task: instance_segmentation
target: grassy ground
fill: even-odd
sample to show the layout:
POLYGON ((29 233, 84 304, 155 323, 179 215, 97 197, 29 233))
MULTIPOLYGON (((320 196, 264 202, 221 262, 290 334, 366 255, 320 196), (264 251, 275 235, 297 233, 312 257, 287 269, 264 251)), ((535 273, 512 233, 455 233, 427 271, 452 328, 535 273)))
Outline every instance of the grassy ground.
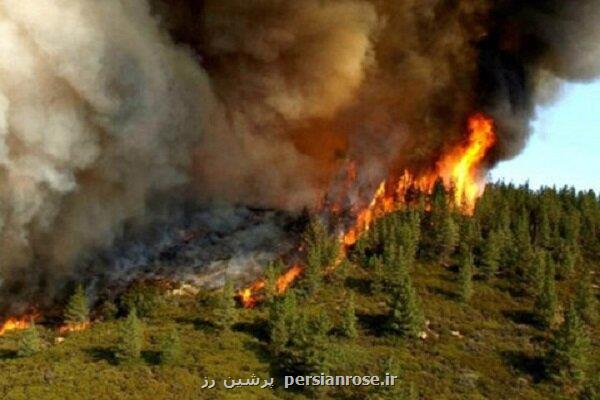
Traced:
MULTIPOLYGON (((380 334, 378 327, 385 312, 383 300, 369 293, 369 276, 365 271, 352 267, 346 279, 329 283, 308 307, 324 306, 334 321, 344 307, 343 297, 347 291, 355 292, 361 332, 355 341, 331 336, 330 357, 334 374, 369 375, 382 372, 382 361, 393 355, 400 363, 404 382, 413 382, 422 399, 514 399, 541 400, 562 398, 559 389, 541 375, 541 357, 547 341, 547 333, 531 324, 531 298, 511 296, 509 288, 500 281, 488 283, 475 282, 473 299, 467 306, 457 300, 456 272, 439 266, 419 265, 413 272, 413 280, 419 292, 429 324, 428 339, 407 342, 380 334)), ((213 390, 201 389, 205 376, 220 380, 229 377, 246 379, 253 373, 264 379, 272 374, 265 338, 265 309, 240 310, 239 322, 232 332, 219 332, 210 325, 210 309, 195 298, 169 297, 154 317, 145 320, 145 345, 142 359, 135 364, 118 365, 113 352, 117 334, 117 321, 95 323, 90 330, 68 335, 63 343, 56 343, 56 332, 48 327, 39 327, 47 348, 31 358, 16 358, 17 341, 22 332, 10 332, 0 339, 0 398, 8 400, 23 399, 66 400, 79 399, 246 399, 307 398, 303 395, 278 388, 272 390, 253 387, 226 390, 220 382, 213 390), (159 340, 172 326, 177 326, 185 352, 178 366, 159 366, 159 340)), ((317 398, 365 398, 369 389, 354 388, 319 394, 317 398)), ((595 330, 593 362, 598 367, 598 336, 595 330)))

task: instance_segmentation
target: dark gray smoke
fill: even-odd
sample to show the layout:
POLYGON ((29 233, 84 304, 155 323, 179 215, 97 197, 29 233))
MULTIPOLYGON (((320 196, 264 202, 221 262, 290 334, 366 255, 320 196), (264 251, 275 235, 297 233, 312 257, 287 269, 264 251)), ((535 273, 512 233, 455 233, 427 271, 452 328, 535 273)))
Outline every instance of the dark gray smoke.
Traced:
POLYGON ((415 170, 428 167, 447 149, 463 140, 465 120, 479 110, 494 116, 498 129, 498 140, 487 165, 516 155, 526 143, 535 105, 550 101, 564 80, 592 80, 600 71, 600 1, 581 1, 303 0, 291 1, 277 0, 0 0, 0 302, 9 305, 34 293, 52 293, 79 262, 112 245, 128 228, 147 226, 157 211, 148 205, 160 197, 163 208, 187 200, 202 204, 238 204, 296 211, 317 206, 327 193, 339 192, 340 177, 350 161, 357 162, 360 187, 371 187, 385 177, 407 168, 415 170))

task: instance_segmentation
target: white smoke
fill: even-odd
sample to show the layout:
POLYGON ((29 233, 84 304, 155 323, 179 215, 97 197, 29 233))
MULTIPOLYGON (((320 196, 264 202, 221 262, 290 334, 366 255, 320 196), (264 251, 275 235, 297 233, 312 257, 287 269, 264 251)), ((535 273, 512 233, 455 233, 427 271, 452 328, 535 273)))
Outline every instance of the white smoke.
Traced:
POLYGON ((207 77, 191 54, 172 45, 151 16, 146 1, 92 0, 1 0, 0 5, 0 246, 2 276, 4 280, 13 276, 22 279, 56 267, 68 267, 83 250, 110 243, 124 222, 144 215, 146 202, 150 194, 171 189, 185 182, 190 150, 203 134, 203 113, 212 102, 207 77), (25 265, 39 264, 22 271, 25 265))

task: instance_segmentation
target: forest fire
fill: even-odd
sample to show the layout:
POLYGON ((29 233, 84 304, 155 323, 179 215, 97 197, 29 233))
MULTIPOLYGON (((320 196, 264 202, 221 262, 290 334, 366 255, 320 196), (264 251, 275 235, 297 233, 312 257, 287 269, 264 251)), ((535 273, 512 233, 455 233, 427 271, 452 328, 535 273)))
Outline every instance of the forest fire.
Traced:
POLYGON ((31 325, 39 316, 37 313, 27 314, 22 316, 16 317, 10 317, 4 322, 0 328, 0 336, 2 336, 8 332, 15 330, 23 330, 29 328, 31 325))
MULTIPOLYGON (((470 117, 467 124, 468 136, 465 143, 453 149, 442 157, 433 170, 417 176, 406 170, 398 179, 391 179, 381 182, 368 206, 358 213, 354 224, 346 232, 341 235, 341 249, 343 253, 357 241, 361 234, 368 230, 376 219, 396 210, 404 204, 408 188, 413 188, 424 193, 431 193, 437 180, 441 178, 445 186, 454 192, 453 204, 464 213, 469 214, 473 212, 477 198, 482 194, 485 182, 481 169, 481 164, 488 152, 496 141, 493 122, 491 118, 481 113, 477 113, 470 117)), ((254 307, 260 300, 259 292, 264 289, 266 279, 262 278, 239 292, 239 298, 243 306, 247 308, 254 307)), ((300 274, 302 270, 302 265, 295 265, 277 280, 277 290, 279 294, 284 293, 286 289, 300 274)))

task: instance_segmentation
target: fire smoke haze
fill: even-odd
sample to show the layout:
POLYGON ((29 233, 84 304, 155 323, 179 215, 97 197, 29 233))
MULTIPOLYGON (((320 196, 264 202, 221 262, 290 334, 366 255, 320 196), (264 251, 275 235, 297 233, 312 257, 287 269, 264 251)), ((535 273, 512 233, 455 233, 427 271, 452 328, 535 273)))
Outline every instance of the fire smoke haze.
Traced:
POLYGON ((154 215, 150 204, 193 200, 202 204, 223 203, 276 208, 292 211, 316 207, 327 193, 339 199, 342 179, 350 161, 357 164, 356 195, 367 195, 381 179, 407 168, 416 171, 429 168, 444 151, 463 140, 466 117, 479 110, 494 117, 499 140, 487 163, 489 167, 518 153, 525 144, 534 104, 551 100, 562 80, 588 80, 600 73, 600 1, 500 1, 268 0, 170 0, 0 0, 0 300, 6 303, 29 292, 52 291, 53 284, 68 275, 76 261, 88 253, 111 245, 127 224, 144 225, 154 215))

